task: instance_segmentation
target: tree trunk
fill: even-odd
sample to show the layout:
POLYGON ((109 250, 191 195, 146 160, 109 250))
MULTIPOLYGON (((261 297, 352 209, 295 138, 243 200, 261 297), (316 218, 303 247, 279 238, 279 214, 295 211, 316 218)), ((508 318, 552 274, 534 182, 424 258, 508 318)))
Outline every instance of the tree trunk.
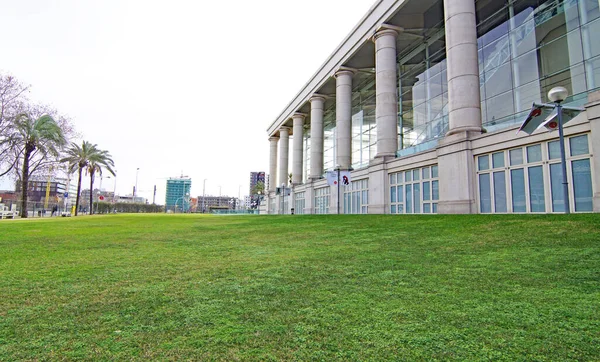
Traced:
POLYGON ((26 143, 24 158, 23 162, 22 177, 22 182, 21 186, 22 190, 21 218, 27 218, 28 216, 27 206, 28 196, 29 167, 29 159, 34 149, 35 148, 26 143))
POLYGON ((75 216, 77 216, 78 215, 78 211, 80 199, 81 183, 82 175, 82 171, 83 167, 81 165, 79 168, 78 175, 78 179, 77 192, 75 210, 75 216))
POLYGON ((90 204, 89 210, 89 214, 92 215, 93 213, 93 189, 94 177, 95 173, 94 170, 91 170, 90 173, 90 187, 89 206, 90 204))

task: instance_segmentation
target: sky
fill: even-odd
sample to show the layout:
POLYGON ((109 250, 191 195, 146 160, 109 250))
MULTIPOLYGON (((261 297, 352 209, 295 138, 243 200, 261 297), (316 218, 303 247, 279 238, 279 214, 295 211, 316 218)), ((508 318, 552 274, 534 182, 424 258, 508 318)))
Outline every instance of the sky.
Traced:
MULTIPOLYGON (((32 101, 50 105, 69 117, 81 137, 76 142, 89 141, 110 152, 116 165, 117 177, 102 179, 102 189, 130 195, 137 179, 138 195, 152 200, 153 186, 157 187, 156 202, 163 205, 167 178, 184 175, 192 178, 191 196, 212 195, 245 196, 249 190, 250 171, 268 171, 269 151, 267 128, 331 54, 374 3, 374 0, 212 0, 106 0, 100 1, 68 0, 0 0, 0 73, 10 74, 31 87, 29 97, 32 101)), ((0 190, 15 187, 8 180, 0 180, 0 190)))

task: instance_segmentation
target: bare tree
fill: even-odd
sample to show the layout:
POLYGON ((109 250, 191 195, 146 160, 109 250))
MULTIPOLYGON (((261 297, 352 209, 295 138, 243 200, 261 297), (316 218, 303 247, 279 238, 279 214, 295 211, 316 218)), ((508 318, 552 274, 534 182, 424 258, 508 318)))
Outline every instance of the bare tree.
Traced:
POLYGON ((17 79, 10 75, 0 74, 0 178, 13 170, 16 165, 17 160, 14 156, 15 150, 15 122, 16 118, 24 109, 27 102, 26 95, 29 87, 20 83, 17 79))

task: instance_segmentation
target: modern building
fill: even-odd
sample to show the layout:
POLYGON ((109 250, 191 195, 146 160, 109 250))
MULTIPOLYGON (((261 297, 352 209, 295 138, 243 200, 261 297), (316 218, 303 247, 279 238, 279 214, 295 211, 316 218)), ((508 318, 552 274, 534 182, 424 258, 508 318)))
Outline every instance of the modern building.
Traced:
POLYGON ((265 187, 266 185, 265 173, 266 172, 263 171, 259 172, 251 172, 250 174, 249 195, 253 195, 256 194, 255 189, 257 185, 257 184, 262 183, 265 187))
POLYGON ((268 128, 270 147, 269 180, 268 213, 289 213, 293 206, 296 213, 338 213, 358 213, 387 214, 430 213, 548 213, 565 211, 558 133, 539 130, 531 135, 516 132, 529 113, 534 102, 547 103, 547 91, 559 85, 570 92, 563 105, 584 107, 584 111, 564 126, 570 210, 577 212, 600 212, 600 91, 600 41, 592 40, 600 31, 599 0, 378 0, 268 128), (329 186, 323 175, 334 169, 351 172, 350 186, 329 186), (292 175, 292 196, 276 195, 276 187, 287 183, 290 170, 292 175))
POLYGON ((190 206, 190 202, 191 178, 180 176, 182 177, 168 178, 166 185, 165 212, 180 212, 189 210, 190 206))
POLYGON ((198 207, 197 212, 210 212, 214 209, 235 209, 236 201, 236 197, 226 196, 217 196, 207 195, 203 196, 197 196, 198 200, 198 207))

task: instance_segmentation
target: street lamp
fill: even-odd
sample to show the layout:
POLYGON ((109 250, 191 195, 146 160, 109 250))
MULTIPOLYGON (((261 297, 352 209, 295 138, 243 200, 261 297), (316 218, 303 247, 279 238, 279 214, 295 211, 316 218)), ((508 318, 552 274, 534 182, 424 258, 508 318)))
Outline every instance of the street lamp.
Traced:
POLYGON ((566 88, 562 87, 554 87, 548 93, 548 98, 553 103, 543 104, 533 103, 532 109, 523 123, 517 132, 518 133, 522 131, 531 134, 541 127, 545 127, 550 131, 554 130, 558 128, 559 132, 559 142, 563 183, 564 211, 567 215, 570 213, 569 190, 568 183, 563 126, 563 125, 585 109, 579 107, 563 106, 561 103, 568 97, 568 92, 566 88))
POLYGON ((135 199, 137 194, 138 184, 138 176, 140 168, 138 167, 136 171, 136 179, 134 191, 133 196, 132 202, 135 203, 135 199))
POLYGON ((561 162, 563 181, 564 205, 565 213, 570 214, 569 190, 568 185, 566 164, 566 160, 564 144, 564 137, 562 117, 562 107, 561 103, 567 98, 568 92, 566 88, 562 87, 553 87, 548 93, 549 100, 555 104, 557 115, 559 135, 559 140, 561 156, 561 162))

